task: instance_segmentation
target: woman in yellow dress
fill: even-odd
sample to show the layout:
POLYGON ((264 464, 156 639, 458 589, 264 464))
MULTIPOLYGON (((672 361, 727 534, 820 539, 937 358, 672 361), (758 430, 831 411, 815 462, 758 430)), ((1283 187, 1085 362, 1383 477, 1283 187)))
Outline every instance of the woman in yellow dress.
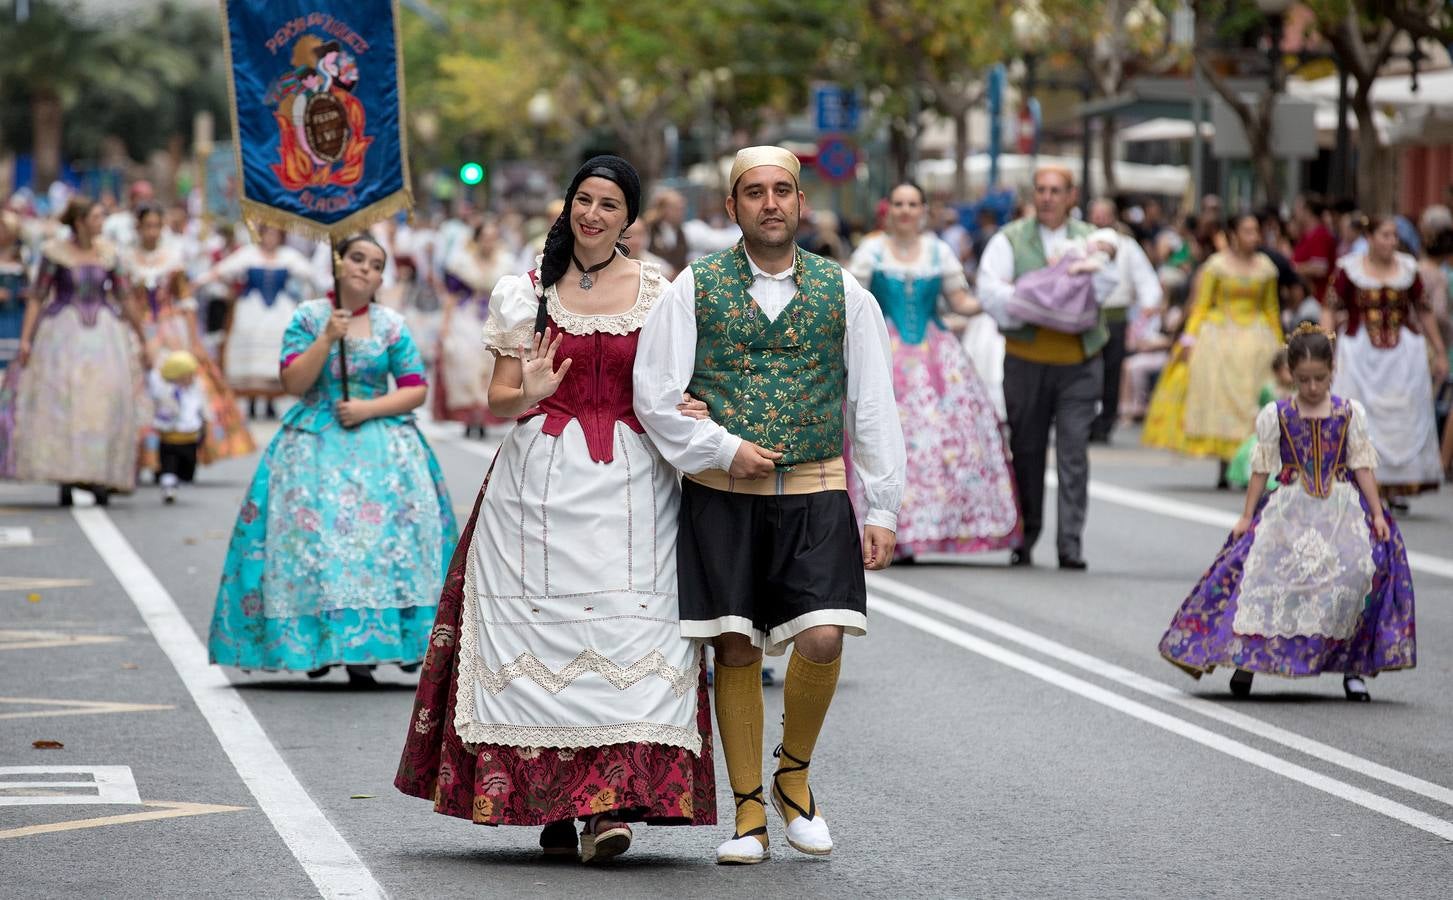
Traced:
POLYGON ((1256 217, 1245 213, 1234 220, 1228 248, 1209 257, 1199 274, 1186 328, 1156 388, 1147 413, 1143 443, 1196 456, 1214 456, 1220 461, 1218 488, 1227 488, 1226 469, 1242 441, 1253 432, 1261 383, 1283 341, 1276 267, 1258 248, 1260 232, 1256 217))

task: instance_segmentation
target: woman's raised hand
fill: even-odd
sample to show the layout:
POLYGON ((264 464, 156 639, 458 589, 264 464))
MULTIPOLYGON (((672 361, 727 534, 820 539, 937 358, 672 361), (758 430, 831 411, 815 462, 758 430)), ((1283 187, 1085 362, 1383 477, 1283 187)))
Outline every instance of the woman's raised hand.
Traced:
POLYGON ((532 335, 530 344, 519 348, 522 355, 522 393, 531 406, 553 395, 563 380, 572 363, 569 358, 563 360, 557 370, 555 366, 555 358, 563 338, 563 333, 553 335, 548 326, 542 335, 537 332, 532 335))

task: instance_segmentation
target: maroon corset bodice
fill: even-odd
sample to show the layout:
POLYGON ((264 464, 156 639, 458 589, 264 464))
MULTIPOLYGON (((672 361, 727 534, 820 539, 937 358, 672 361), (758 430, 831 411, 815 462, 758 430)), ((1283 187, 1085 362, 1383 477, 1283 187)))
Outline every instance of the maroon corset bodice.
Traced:
MULTIPOLYGON (((632 374, 639 334, 637 330, 625 335, 602 333, 578 335, 566 331, 556 356, 557 368, 566 359, 572 360, 570 369, 554 394, 520 417, 520 421, 542 414, 546 417, 542 432, 559 437, 572 419, 580 423, 591 458, 597 462, 613 462, 613 443, 616 423, 621 422, 637 434, 645 431, 633 412, 632 374)), ((548 322, 552 333, 562 331, 553 318, 548 322)))

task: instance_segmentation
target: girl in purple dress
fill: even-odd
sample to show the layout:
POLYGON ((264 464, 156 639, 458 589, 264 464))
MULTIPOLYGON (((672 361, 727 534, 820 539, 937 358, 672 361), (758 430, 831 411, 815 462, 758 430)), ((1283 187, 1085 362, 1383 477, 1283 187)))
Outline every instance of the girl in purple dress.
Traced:
POLYGON ((1378 463, 1362 405, 1330 394, 1334 354, 1331 335, 1307 323, 1294 333, 1286 348, 1296 390, 1292 397, 1267 404, 1259 414, 1245 511, 1213 564, 1177 612, 1160 644, 1161 654, 1196 678, 1220 665, 1235 667, 1230 690, 1238 697, 1248 696, 1255 672, 1294 677, 1341 672, 1348 700, 1370 700, 1363 678, 1385 670, 1412 668, 1416 662, 1414 592, 1405 546, 1397 527, 1383 512, 1373 471, 1378 463), (1266 495, 1265 487, 1272 474, 1285 489, 1266 495))

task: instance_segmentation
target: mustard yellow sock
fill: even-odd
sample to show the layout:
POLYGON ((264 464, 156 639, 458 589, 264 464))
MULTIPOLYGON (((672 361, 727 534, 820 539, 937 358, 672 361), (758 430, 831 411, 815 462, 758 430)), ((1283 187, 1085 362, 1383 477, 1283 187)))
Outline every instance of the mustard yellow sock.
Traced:
POLYGON ((783 801, 782 808, 789 823, 801 815, 803 809, 816 815, 808 782, 808 771, 805 764, 809 762, 836 689, 841 666, 841 655, 827 663, 817 663, 794 651, 790 659, 784 684, 784 714, 781 753, 778 765, 780 774, 774 778, 774 789, 780 792, 783 801))
POLYGON ((718 659, 715 664, 714 686, 718 732, 732 790, 736 796, 735 837, 743 837, 752 834, 766 847, 766 816, 762 793, 762 774, 763 697, 761 679, 762 663, 760 659, 746 666, 725 666, 718 659), (744 801, 745 794, 756 798, 744 801))

